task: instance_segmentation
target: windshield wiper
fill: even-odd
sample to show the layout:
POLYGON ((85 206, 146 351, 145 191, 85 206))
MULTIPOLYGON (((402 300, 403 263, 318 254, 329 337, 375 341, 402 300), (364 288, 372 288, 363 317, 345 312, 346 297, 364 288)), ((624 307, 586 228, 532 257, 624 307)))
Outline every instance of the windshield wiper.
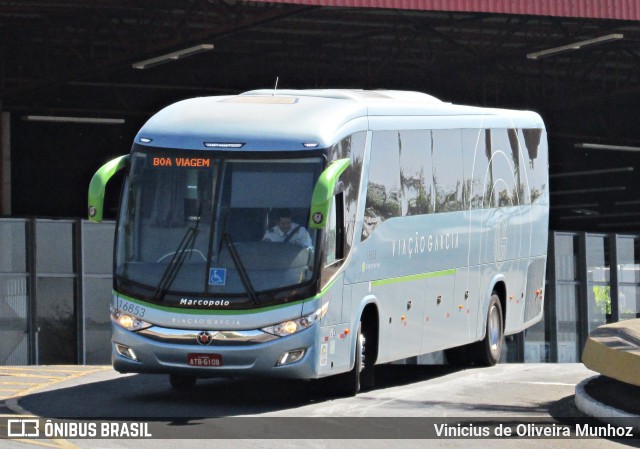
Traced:
POLYGON ((198 228, 200 220, 202 203, 199 208, 198 215, 195 225, 188 228, 180 243, 174 252, 170 261, 163 273, 154 294, 154 300, 157 302, 162 302, 167 292, 173 283, 185 260, 188 252, 190 258, 192 254, 198 232, 198 228))
POLYGON ((224 232, 223 239, 228 248, 230 254, 233 262, 238 272, 240 279, 252 302, 256 305, 260 304, 258 297, 252 284, 247 271, 235 247, 231 237, 227 232, 224 232))

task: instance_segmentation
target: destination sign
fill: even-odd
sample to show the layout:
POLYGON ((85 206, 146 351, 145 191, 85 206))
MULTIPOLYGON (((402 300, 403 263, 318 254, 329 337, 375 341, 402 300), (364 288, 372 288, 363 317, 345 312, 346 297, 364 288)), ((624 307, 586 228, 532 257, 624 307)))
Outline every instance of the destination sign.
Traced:
POLYGON ((152 157, 152 167, 173 167, 202 168, 211 166, 211 160, 207 158, 189 157, 152 157))

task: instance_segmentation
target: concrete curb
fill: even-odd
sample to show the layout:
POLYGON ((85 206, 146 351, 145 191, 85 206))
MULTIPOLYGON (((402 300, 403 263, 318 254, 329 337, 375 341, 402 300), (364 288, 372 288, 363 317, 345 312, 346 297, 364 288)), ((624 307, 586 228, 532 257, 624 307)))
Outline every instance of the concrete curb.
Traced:
POLYGON ((596 400, 587 394, 584 387, 588 382, 600 376, 593 376, 584 380, 576 385, 575 396, 575 403, 577 408, 582 412, 605 423, 617 426, 622 426, 627 427, 630 425, 634 427, 634 432, 640 432, 640 416, 622 411, 602 403, 596 400))
POLYGON ((591 332, 583 350, 582 360, 586 367, 606 376, 631 385, 640 386, 640 378, 637 374, 640 370, 640 319, 633 319, 600 326, 591 332))

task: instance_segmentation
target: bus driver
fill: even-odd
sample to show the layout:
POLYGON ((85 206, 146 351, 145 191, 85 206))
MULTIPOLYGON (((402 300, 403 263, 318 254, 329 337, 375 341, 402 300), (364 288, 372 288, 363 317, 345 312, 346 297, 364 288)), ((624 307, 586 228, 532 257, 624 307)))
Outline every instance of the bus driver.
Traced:
POLYGON ((264 241, 295 244, 305 248, 312 248, 313 246, 311 238, 308 232, 304 227, 292 222, 290 209, 279 209, 277 216, 278 217, 277 224, 271 228, 267 230, 262 240, 264 241))

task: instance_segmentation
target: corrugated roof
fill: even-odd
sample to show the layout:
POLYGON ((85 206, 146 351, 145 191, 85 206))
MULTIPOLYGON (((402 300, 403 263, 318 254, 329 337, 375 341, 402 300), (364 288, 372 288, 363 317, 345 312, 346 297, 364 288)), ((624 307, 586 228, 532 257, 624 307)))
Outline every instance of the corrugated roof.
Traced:
POLYGON ((295 4, 340 7, 389 8, 397 9, 463 12, 475 12, 568 17, 627 20, 640 20, 640 1, 636 0, 257 0, 258 2, 295 4))

